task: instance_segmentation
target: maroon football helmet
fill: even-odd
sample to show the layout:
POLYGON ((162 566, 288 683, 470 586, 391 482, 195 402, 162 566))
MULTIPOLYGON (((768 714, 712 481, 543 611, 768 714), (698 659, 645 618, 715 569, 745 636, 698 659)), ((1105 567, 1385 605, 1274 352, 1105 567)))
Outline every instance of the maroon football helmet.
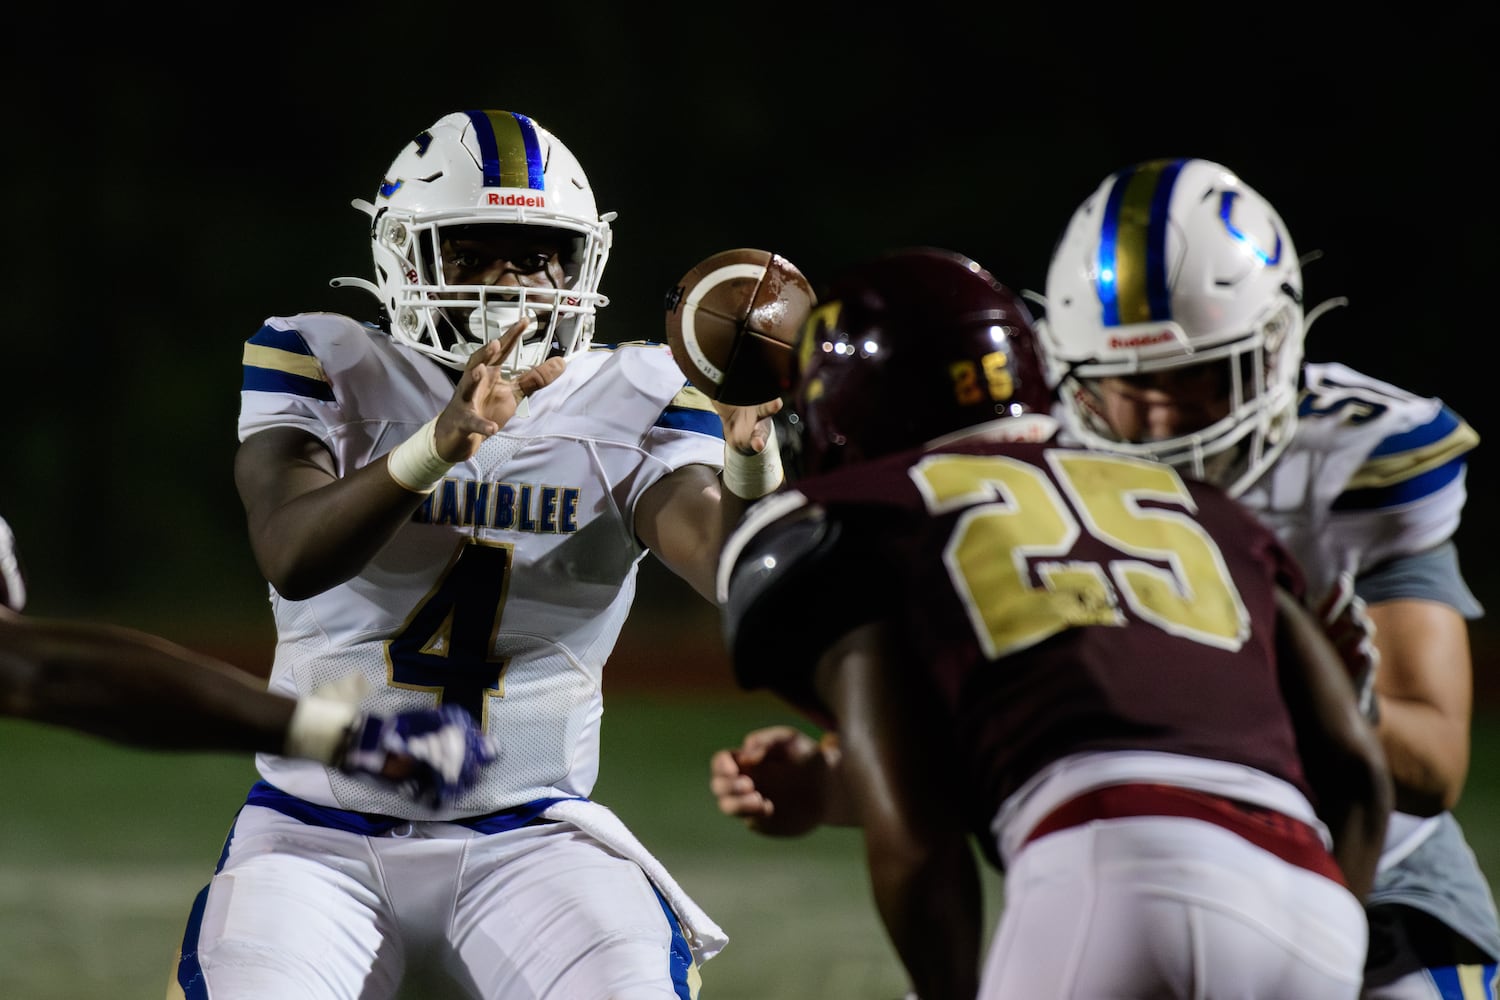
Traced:
POLYGON ((805 324, 798 345, 793 408, 801 425, 800 472, 811 476, 842 465, 918 446, 966 427, 1026 413, 1049 413, 1052 398, 1036 351, 1032 317, 1022 300, 973 260, 954 252, 930 247, 900 250, 856 265, 834 280, 805 324))

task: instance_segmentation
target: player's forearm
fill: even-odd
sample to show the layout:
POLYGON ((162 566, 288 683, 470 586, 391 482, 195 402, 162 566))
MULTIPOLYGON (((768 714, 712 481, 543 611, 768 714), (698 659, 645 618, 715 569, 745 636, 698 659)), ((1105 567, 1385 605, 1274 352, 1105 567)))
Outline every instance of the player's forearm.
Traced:
POLYGON ((1468 770, 1470 731, 1467 719, 1455 718, 1424 702, 1380 696, 1377 732, 1383 746, 1396 790, 1396 808, 1418 815, 1428 815, 1454 808, 1459 801, 1468 770))
POLYGON ((1473 701, 1472 661, 1467 622, 1456 609, 1442 602, 1413 599, 1391 599, 1370 604, 1368 611, 1374 626, 1379 658, 1375 674, 1378 720, 1376 728, 1404 811, 1427 815, 1457 804, 1469 768, 1470 730, 1473 701))
POLYGON ((222 663, 156 637, 123 628, 27 619, 0 623, 0 678, 5 696, 0 702, 6 714, 76 729, 122 743, 158 749, 201 749, 243 752, 278 749, 295 702, 260 689, 256 679, 222 663))
POLYGON ((1334 843, 1333 854, 1352 892, 1362 900, 1372 888, 1388 822, 1391 798, 1389 794, 1372 793, 1336 804, 1323 810, 1322 817, 1329 828, 1334 843))
POLYGON ((252 526, 252 544, 261 570, 278 593, 290 599, 308 599, 354 577, 386 546, 426 497, 405 489, 394 482, 384 469, 384 458, 378 460, 346 477, 300 495, 269 513, 262 523, 252 526))
POLYGON ((872 885, 881 917, 912 981, 914 992, 924 1000, 973 997, 977 989, 982 921, 981 897, 972 855, 964 838, 952 838, 914 854, 904 848, 882 850, 871 837, 867 845, 872 885))
POLYGON ((818 744, 818 757, 821 763, 821 772, 818 776, 820 787, 819 797, 823 808, 821 825, 848 827, 860 825, 861 821, 850 788, 850 780, 843 770, 844 757, 839 737, 836 731, 827 731, 820 737, 818 744))

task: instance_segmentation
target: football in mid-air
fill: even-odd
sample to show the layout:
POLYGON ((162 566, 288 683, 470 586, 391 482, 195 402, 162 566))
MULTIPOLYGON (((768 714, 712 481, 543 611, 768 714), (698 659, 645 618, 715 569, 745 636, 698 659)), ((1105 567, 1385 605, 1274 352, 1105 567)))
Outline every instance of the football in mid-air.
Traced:
POLYGON ((764 249, 740 248, 717 252, 692 267, 666 296, 666 336, 676 362, 690 382, 714 400, 731 405, 753 405, 781 397, 790 390, 794 350, 800 329, 817 300, 803 273, 787 259, 764 249))

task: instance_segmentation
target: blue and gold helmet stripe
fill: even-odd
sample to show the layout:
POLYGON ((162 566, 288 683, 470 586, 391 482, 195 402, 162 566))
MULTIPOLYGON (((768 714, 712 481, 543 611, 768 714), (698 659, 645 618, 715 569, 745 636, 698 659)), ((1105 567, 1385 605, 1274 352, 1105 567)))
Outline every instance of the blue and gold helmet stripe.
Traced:
POLYGON ((525 115, 504 111, 486 110, 465 112, 473 124, 475 137, 482 155, 482 169, 485 187, 498 187, 544 189, 543 160, 534 122, 525 115))
POLYGON ((1108 198, 1101 227, 1096 283, 1105 325, 1111 326, 1169 319, 1171 298, 1168 283, 1166 252, 1168 212, 1173 186, 1186 161, 1181 159, 1152 161, 1118 172, 1108 198))
POLYGON ((286 393, 331 402, 335 400, 332 386, 320 362, 297 331, 264 326, 245 345, 243 355, 242 390, 286 393))

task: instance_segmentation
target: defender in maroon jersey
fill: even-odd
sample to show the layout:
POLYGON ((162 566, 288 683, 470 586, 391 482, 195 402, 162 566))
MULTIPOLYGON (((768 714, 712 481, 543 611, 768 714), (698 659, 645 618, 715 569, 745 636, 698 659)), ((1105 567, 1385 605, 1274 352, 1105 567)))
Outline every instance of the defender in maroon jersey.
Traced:
MULTIPOLYGON (((718 583, 727 639, 741 686, 772 689, 839 736, 837 744, 803 756, 799 780, 821 779, 823 815, 779 817, 789 831, 820 821, 863 825, 873 889, 884 921, 921 997, 1217 997, 1356 997, 1367 938, 1359 896, 1369 887, 1391 797, 1385 765, 1340 661, 1300 602, 1301 574, 1274 536, 1224 493, 1149 461, 1057 446, 1026 307, 972 260, 924 248, 857 265, 830 289, 802 332, 794 409, 804 423, 804 478, 754 507, 724 551, 718 583), (979 899, 968 835, 1006 875, 1006 908, 980 977, 979 899)), ((749 759, 730 761, 729 782, 743 769, 772 806, 780 799, 774 776, 749 759)))

